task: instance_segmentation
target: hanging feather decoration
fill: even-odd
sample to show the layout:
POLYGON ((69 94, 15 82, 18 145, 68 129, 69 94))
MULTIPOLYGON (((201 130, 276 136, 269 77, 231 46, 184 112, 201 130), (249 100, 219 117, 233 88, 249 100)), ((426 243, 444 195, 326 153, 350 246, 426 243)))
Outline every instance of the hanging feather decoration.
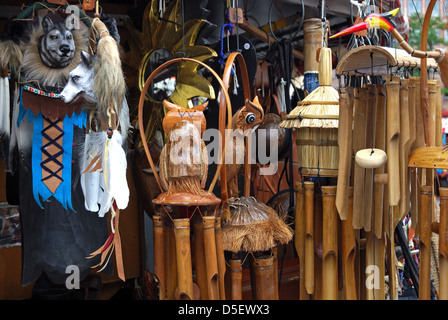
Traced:
POLYGON ((81 169, 81 184, 85 199, 85 206, 87 210, 94 212, 98 212, 98 216, 103 217, 110 209, 114 198, 119 209, 126 209, 129 199, 129 190, 126 178, 126 171, 127 165, 126 156, 122 146, 122 135, 118 130, 114 130, 110 139, 106 132, 92 132, 86 135, 85 149, 83 153, 83 157, 81 169))

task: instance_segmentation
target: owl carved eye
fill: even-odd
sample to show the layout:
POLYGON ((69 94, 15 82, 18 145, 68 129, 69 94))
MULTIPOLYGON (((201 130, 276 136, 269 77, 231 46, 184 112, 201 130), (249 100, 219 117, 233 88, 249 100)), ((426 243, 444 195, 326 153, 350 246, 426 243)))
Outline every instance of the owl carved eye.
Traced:
POLYGON ((245 118, 246 125, 247 124, 252 124, 256 119, 256 117, 254 113, 248 113, 245 118))

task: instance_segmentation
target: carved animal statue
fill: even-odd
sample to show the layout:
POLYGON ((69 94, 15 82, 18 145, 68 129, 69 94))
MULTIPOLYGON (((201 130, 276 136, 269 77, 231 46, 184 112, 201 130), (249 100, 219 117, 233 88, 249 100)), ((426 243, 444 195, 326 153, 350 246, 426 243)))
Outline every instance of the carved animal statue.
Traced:
POLYGON ((202 137, 206 127, 206 122, 203 110, 207 107, 208 103, 201 104, 193 108, 185 108, 164 100, 163 104, 168 111, 162 123, 164 130, 168 137, 168 139, 162 150, 159 162, 161 186, 170 194, 179 193, 186 193, 198 195, 204 195, 208 193, 203 189, 207 178, 208 162, 207 150, 202 137))
POLYGON ((228 193, 229 197, 239 197, 238 184, 238 180, 239 172, 243 165, 246 149, 245 151, 244 137, 256 130, 258 126, 262 123, 264 116, 264 112, 262 107, 259 102, 257 95, 252 102, 247 98, 245 105, 234 114, 232 118, 232 128, 233 130, 231 140, 232 141, 226 142, 226 149, 225 156, 228 193))

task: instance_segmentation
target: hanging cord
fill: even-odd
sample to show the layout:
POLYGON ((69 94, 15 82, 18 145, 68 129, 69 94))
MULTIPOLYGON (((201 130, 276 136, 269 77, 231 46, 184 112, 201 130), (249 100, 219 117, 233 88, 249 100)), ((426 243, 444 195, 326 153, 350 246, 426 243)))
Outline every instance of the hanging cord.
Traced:
MULTIPOLYGON (((220 64, 224 64, 225 60, 224 47, 224 33, 226 29, 229 33, 233 34, 234 26, 229 20, 229 22, 223 25, 221 29, 221 34, 220 45, 221 43, 220 50, 220 56, 219 60, 218 60, 220 64)), ((228 45, 227 50, 229 50, 229 46, 228 45)))

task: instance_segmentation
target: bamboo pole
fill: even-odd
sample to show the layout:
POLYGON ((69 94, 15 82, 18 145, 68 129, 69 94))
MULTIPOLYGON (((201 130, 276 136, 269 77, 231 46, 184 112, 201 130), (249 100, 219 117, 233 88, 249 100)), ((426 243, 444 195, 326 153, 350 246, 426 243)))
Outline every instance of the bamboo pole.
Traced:
POLYGON ((436 81, 436 94, 435 123, 435 135, 436 133, 435 140, 435 146, 443 146, 442 127, 442 92, 441 94, 442 84, 441 82, 438 78, 436 81))
POLYGON ((166 300, 175 300, 175 292, 177 285, 177 274, 176 251, 176 245, 173 226, 173 224, 170 220, 168 223, 164 224, 165 232, 164 231, 165 241, 165 246, 166 250, 165 255, 165 266, 166 288, 166 300))
POLYGON ((314 294, 314 226, 314 182, 308 181, 304 181, 305 193, 305 259, 304 257, 305 265, 305 283, 306 291, 310 294, 314 294))
POLYGON ((190 222, 188 218, 183 218, 181 219, 174 219, 174 232, 176 247, 176 256, 177 268, 178 282, 177 295, 180 300, 192 300, 194 299, 191 255, 190 240, 190 222))
POLYGON ((323 219, 323 246, 322 269, 323 299, 326 300, 338 300, 338 216, 335 203, 336 186, 322 186, 323 219))
POLYGON ((400 133, 400 106, 399 85, 400 77, 396 76, 391 76, 386 82, 387 101, 386 110, 386 142, 388 159, 387 161, 388 183, 387 187, 388 193, 387 197, 389 206, 388 215, 388 226, 387 231, 389 244, 388 248, 389 262, 389 274, 391 294, 391 299, 397 299, 398 297, 395 260, 394 237, 395 222, 400 214, 399 208, 400 194, 400 155, 399 151, 400 133))
MULTIPOLYGON (((421 87, 421 82, 419 77, 410 77, 411 80, 415 86, 415 100, 414 98, 415 104, 414 108, 415 112, 415 126, 413 126, 415 129, 415 139, 413 144, 411 147, 411 152, 417 148, 425 146, 424 133, 424 124, 422 116, 422 109, 421 104, 422 102, 420 85, 421 87)), ((412 228, 416 229, 417 235, 419 231, 418 228, 418 220, 419 216, 418 211, 419 206, 418 204, 419 194, 419 190, 418 181, 423 181, 422 173, 425 169, 419 169, 417 170, 411 170, 411 206, 412 228)))
POLYGON ((223 244, 221 224, 221 217, 215 217, 215 237, 216 247, 218 266, 219 282, 220 300, 226 300, 225 287, 225 281, 226 265, 224 253, 223 244))
POLYGON ((207 278, 208 296, 208 300, 219 300, 219 285, 218 266, 215 235, 215 216, 203 216, 203 238, 205 253, 205 261, 207 278))
POLYGON ((204 225, 200 215, 195 215, 192 220, 193 223, 194 241, 195 280, 195 281, 199 288, 201 295, 201 300, 209 300, 209 291, 207 278, 206 263, 206 255, 204 243, 204 225))
POLYGON ((398 300, 397 274, 396 257, 395 251, 394 232, 393 221, 393 217, 399 213, 399 205, 395 206, 388 206, 389 211, 388 218, 388 228, 386 228, 387 234, 388 235, 387 240, 387 247, 388 265, 389 277, 390 299, 393 300, 398 300))
MULTIPOLYGON (((365 145, 366 137, 366 120, 367 92, 365 87, 354 90, 354 112, 353 135, 353 154, 366 147, 365 145)), ((354 181, 353 210, 353 228, 361 230, 362 226, 364 187, 365 170, 355 162, 354 167, 354 181)))
POLYGON ((419 239, 419 251, 420 255, 419 274, 419 300, 431 300, 430 289, 430 268, 431 246, 431 242, 432 202, 432 197, 431 186, 420 186, 419 195, 419 228, 420 232, 419 239))
POLYGON ((161 215, 154 215, 153 218, 154 242, 154 272, 158 279, 159 283, 159 300, 166 300, 166 290, 165 267, 165 249, 164 228, 161 215))
POLYGON ((375 259, 374 264, 379 267, 379 282, 378 287, 374 286, 374 300, 385 300, 385 267, 384 269, 385 263, 385 256, 386 244, 385 237, 378 239, 373 232, 374 249, 375 259))
POLYGON ((256 294, 257 300, 275 300, 276 295, 275 290, 277 290, 274 283, 274 276, 273 255, 267 256, 259 257, 253 260, 253 264, 256 284, 256 294))
POLYGON ((437 126, 436 121, 436 114, 437 100, 436 102, 437 94, 437 81, 435 80, 429 80, 427 81, 428 91, 428 117, 427 121, 429 129, 428 128, 431 139, 431 143, 433 143, 429 146, 436 146, 436 130, 437 126))
POLYGON ((349 88, 345 87, 339 90, 339 96, 340 100, 339 109, 338 143, 339 149, 338 172, 336 200, 336 206, 341 220, 346 220, 348 212, 348 199, 347 195, 350 184, 350 177, 352 154, 352 137, 353 115, 353 99, 350 99, 349 88))
POLYGON ((242 271, 241 260, 237 259, 231 259, 229 260, 230 268, 231 288, 230 299, 233 300, 242 300, 242 271))
POLYGON ((401 189, 400 192, 401 196, 400 205, 400 213, 398 217, 395 217, 394 224, 396 225, 408 212, 410 197, 409 190, 408 167, 408 159, 410 147, 409 143, 411 136, 410 130, 411 131, 409 115, 410 111, 409 102, 409 79, 401 79, 400 84, 400 139, 399 144, 400 160, 400 185, 401 189))
POLYGON ((439 188, 440 196, 440 212, 439 235, 439 300, 448 300, 448 188, 441 187, 439 188))
POLYGON ((353 187, 349 187, 348 195, 347 214, 347 219, 341 221, 341 230, 342 248, 341 250, 342 260, 343 287, 344 293, 344 298, 347 300, 357 300, 356 283, 355 262, 355 258, 357 250, 356 241, 356 232, 352 225, 353 207, 353 187))
POLYGON ((400 105, 399 86, 400 78, 397 76, 392 76, 392 80, 388 77, 386 85, 387 97, 387 122, 386 135, 388 160, 387 164, 389 181, 388 186, 389 198, 388 196, 390 206, 395 206, 399 205, 400 195, 400 167, 399 156, 400 144, 399 146, 400 138, 400 105))
MULTIPOLYGON (((376 128, 376 113, 378 98, 378 93, 374 84, 368 84, 367 87, 367 101, 366 122, 366 135, 365 148, 374 147, 375 137, 375 131, 371 131, 376 128)), ((374 181, 374 169, 365 168, 364 188, 363 205, 362 223, 363 227, 366 232, 370 232, 372 224, 373 197, 374 181)))
MULTIPOLYGON (((383 85, 377 85, 376 88, 378 93, 378 99, 376 113, 375 142, 375 147, 382 150, 386 150, 386 102, 385 89, 383 85)), ((383 183, 375 183, 374 190, 374 201, 373 216, 374 214, 373 223, 373 231, 378 239, 384 238, 383 237, 384 198, 384 191, 385 187, 383 183)), ((375 177, 385 174, 385 166, 380 166, 374 170, 375 177)))
POLYGON ((299 300, 308 300, 308 294, 305 287, 305 198, 304 191, 302 182, 296 182, 295 187, 296 191, 296 199, 295 222, 295 236, 294 241, 296 252, 299 258, 299 300))
POLYGON ((278 290, 279 286, 278 267, 278 247, 275 247, 271 249, 271 251, 273 258, 273 268, 274 288, 274 300, 278 300, 279 298, 279 294, 278 290))

